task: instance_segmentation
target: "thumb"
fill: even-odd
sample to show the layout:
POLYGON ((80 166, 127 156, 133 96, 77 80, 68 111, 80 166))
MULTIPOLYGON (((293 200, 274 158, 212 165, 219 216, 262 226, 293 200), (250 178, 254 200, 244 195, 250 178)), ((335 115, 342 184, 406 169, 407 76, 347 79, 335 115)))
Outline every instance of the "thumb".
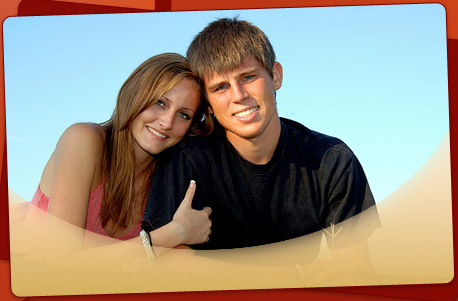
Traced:
POLYGON ((194 180, 191 180, 188 188, 184 198, 180 206, 185 206, 190 208, 192 204, 193 196, 194 198, 196 188, 196 184, 194 180))

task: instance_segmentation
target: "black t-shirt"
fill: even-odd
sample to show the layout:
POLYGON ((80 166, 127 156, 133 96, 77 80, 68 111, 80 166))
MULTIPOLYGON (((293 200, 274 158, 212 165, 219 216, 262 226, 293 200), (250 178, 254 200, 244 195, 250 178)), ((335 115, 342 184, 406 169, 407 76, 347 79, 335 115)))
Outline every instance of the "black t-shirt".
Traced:
MULTIPOLYGON (((217 124, 215 130, 211 135, 184 139, 175 147, 163 152, 159 158, 143 218, 143 228, 149 231, 164 225, 172 220, 173 215, 184 197, 190 181, 195 180, 197 184, 197 190, 193 202, 193 208, 201 209, 205 206, 211 207, 212 233, 208 243, 191 246, 197 249, 227 249, 254 246, 283 241, 316 232, 354 216, 375 204, 373 197, 361 165, 353 153, 341 140, 313 131, 298 123, 281 117, 281 135, 272 159, 266 165, 256 165, 242 158, 233 146, 229 143, 221 126, 217 124)), ((378 226, 377 221, 374 227, 365 227, 359 231, 358 236, 367 236, 378 226)), ((355 231, 350 226, 343 231, 355 231)))

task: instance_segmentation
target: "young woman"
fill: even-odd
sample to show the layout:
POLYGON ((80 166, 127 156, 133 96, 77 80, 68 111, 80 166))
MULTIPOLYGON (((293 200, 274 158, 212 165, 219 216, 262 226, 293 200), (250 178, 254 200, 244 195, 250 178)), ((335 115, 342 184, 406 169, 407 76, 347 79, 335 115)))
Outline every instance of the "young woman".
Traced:
MULTIPOLYGON (((56 148, 45 167, 37 190, 32 200, 32 204, 67 222, 93 232, 122 240, 138 237, 141 229, 141 220, 156 161, 155 155, 177 143, 185 134, 196 135, 203 134, 211 130, 211 120, 207 112, 207 105, 201 94, 200 80, 191 70, 185 58, 171 52, 152 57, 140 65, 130 76, 120 89, 115 110, 111 118, 103 124, 80 123, 70 126, 59 139, 56 148)), ((156 246, 167 247, 174 247, 181 244, 193 244, 205 242, 209 236, 211 223, 209 219, 211 208, 205 208, 201 211, 193 210, 190 205, 195 184, 191 183, 189 193, 170 223, 152 232, 151 236, 156 246)))

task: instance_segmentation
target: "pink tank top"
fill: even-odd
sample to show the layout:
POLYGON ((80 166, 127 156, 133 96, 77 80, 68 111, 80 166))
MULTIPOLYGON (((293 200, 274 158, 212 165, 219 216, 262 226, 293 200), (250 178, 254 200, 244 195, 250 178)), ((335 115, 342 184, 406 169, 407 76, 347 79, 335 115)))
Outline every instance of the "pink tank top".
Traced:
MULTIPOLYGON (((85 229, 93 232, 99 234, 110 237, 105 231, 102 226, 100 219, 100 211, 103 193, 103 181, 89 196, 87 216, 86 224, 85 229)), ((49 197, 45 195, 41 192, 40 186, 38 186, 37 190, 32 198, 31 203, 37 206, 44 211, 48 210, 49 201, 49 197)), ((130 231, 117 239, 122 240, 127 240, 136 237, 138 237, 141 230, 141 221, 130 231)))

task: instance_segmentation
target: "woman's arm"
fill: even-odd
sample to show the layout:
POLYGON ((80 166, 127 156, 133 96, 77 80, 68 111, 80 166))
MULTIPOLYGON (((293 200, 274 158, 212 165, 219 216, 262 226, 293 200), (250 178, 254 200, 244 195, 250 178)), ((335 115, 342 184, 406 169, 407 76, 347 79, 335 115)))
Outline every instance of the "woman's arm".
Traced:
MULTIPOLYGON (((196 184, 192 181, 189 186, 185 196, 174 216, 172 221, 161 227, 150 232, 151 238, 156 254, 160 255, 166 252, 171 248, 188 244, 199 244, 207 241, 211 231, 211 221, 209 217, 211 210, 208 206, 201 210, 196 210, 191 207, 196 188, 196 184)), ((86 242, 85 246, 88 248, 95 248, 112 244, 119 241, 109 238, 104 238, 99 235, 86 232, 86 242)), ((142 242, 140 236, 127 240, 127 242, 139 244, 142 242)), ((145 255, 142 247, 134 247, 143 255, 145 255)))
MULTIPOLYGON (((62 134, 50 159, 44 169, 40 183, 40 190, 49 197, 48 212, 46 219, 47 246, 54 246, 56 240, 62 239, 62 234, 56 235, 62 232, 62 224, 56 221, 61 220, 80 229, 85 229, 89 196, 102 179, 101 174, 101 163, 103 152, 103 139, 102 130, 95 125, 86 123, 73 124, 62 134)), ((70 229, 65 234, 66 243, 61 245, 70 251, 81 248, 84 238, 84 231, 75 231, 70 229)), ((48 251, 52 253, 57 249, 53 247, 49 247, 48 251)))
MULTIPOLYGON (((84 248, 93 248, 112 244, 117 240, 106 240, 100 235, 92 236, 90 232, 84 230, 86 223, 89 195, 98 185, 102 179, 103 135, 97 125, 85 124, 75 124, 67 129, 58 141, 56 148, 44 170, 40 185, 42 192, 49 197, 48 215, 45 214, 46 226, 46 244, 50 253, 65 255, 80 251, 84 248)), ((191 208, 191 202, 196 188, 194 183, 189 188, 184 199, 175 214, 172 221, 164 226, 151 232, 152 241, 156 247, 172 248, 184 244, 193 244, 205 242, 210 234, 211 222, 209 218, 212 209, 195 210, 191 208)), ((26 228, 33 231, 34 225, 43 224, 43 218, 35 220, 34 215, 29 209, 29 221, 25 223, 32 226, 26 228)), ((144 251, 142 247, 140 237, 130 240, 135 242, 139 249, 144 251)))
POLYGON ((191 207, 193 198, 196 190, 196 183, 192 180, 183 200, 175 213, 171 222, 151 232, 151 240, 155 246, 165 247, 169 247, 169 248, 184 244, 198 244, 206 242, 211 232, 211 220, 208 218, 212 211, 210 207, 206 207, 201 210, 196 210, 191 207))

